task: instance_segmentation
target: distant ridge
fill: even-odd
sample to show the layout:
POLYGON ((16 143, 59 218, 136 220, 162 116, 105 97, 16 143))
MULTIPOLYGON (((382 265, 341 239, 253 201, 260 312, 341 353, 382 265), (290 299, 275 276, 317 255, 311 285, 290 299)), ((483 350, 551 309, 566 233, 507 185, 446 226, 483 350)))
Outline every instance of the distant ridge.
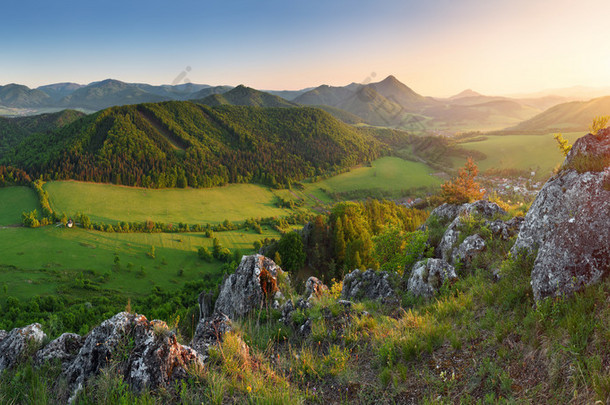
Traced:
POLYGON ((280 97, 244 86, 245 85, 240 85, 229 91, 221 94, 214 94, 197 101, 203 104, 212 106, 227 105, 251 106, 262 107, 296 107, 297 104, 288 101, 280 97))

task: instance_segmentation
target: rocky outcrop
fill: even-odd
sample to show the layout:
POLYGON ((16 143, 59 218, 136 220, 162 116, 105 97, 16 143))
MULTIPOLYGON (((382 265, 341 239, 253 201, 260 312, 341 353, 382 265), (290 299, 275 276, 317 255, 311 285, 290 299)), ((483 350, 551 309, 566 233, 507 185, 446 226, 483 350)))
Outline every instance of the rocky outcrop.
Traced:
MULTIPOLYGON (((458 241, 460 237, 460 232, 459 228, 464 225, 463 218, 467 215, 475 215, 491 221, 495 216, 507 214, 504 210, 495 203, 484 200, 480 200, 475 202, 464 204, 460 206, 455 206, 458 213, 447 228, 436 250, 438 258, 441 258, 446 261, 453 263, 453 251, 456 247, 458 241)), ((441 212, 450 212, 449 208, 445 207, 441 212)), ((435 210, 431 215, 434 215, 435 210)))
POLYGON ((489 223, 489 227, 494 236, 502 239, 507 240, 515 236, 519 233, 521 227, 524 221, 524 217, 518 216, 513 218, 508 221, 496 220, 489 223))
POLYGON ((483 238, 477 234, 467 237, 452 254, 452 263, 470 264, 472 261, 472 259, 486 248, 485 242, 483 238))
POLYGON ((244 316, 253 309, 258 309, 264 306, 267 300, 273 298, 278 291, 277 282, 277 276, 282 270, 274 261, 262 255, 257 254, 249 256, 243 256, 241 262, 234 273, 228 276, 221 285, 220 292, 215 305, 214 312, 224 314, 231 318, 244 316))
POLYGON ((46 362, 51 362, 58 361, 62 364, 62 368, 65 370, 74 359, 80 350, 83 344, 85 339, 78 334, 70 333, 64 333, 56 339, 52 341, 36 353, 35 360, 36 364, 43 364, 46 362))
POLYGON ((407 288, 413 295, 422 297, 429 298, 435 295, 445 282, 450 282, 458 278, 453 266, 441 259, 428 259, 417 262, 414 266, 410 277, 408 281, 407 288))
POLYGON ((11 367, 25 356, 33 354, 36 349, 43 341, 47 336, 42 330, 40 324, 35 323, 22 328, 16 328, 7 333, 6 331, 0 331, 0 361, 0 372, 11 367))
POLYGON ((325 292, 328 292, 328 288, 322 281, 317 278, 312 276, 308 278, 305 285, 304 300, 308 300, 321 297, 325 292))
POLYGON ((528 212, 518 237, 512 249, 513 256, 522 252, 536 253, 531 279, 534 296, 537 300, 547 297, 568 294, 599 281, 610 272, 610 129, 604 129, 596 136, 590 134, 576 141, 565 161, 561 172, 550 179, 542 188, 528 212))
POLYGON ((368 299, 373 300, 386 299, 395 296, 395 292, 391 282, 390 273, 383 271, 379 272, 371 269, 361 272, 358 268, 344 277, 341 297, 345 300, 359 300, 368 299))
POLYGON ((89 333, 75 358, 64 372, 69 386, 74 391, 73 398, 86 381, 98 374, 101 369, 114 362, 125 379, 137 393, 147 388, 152 389, 169 386, 174 381, 185 377, 189 368, 202 366, 201 356, 194 350, 178 343, 175 335, 163 321, 148 321, 144 316, 122 312, 105 321, 89 333))
POLYGON ((225 314, 216 313, 212 316, 207 318, 202 318, 197 325, 196 331, 191 342, 191 347, 197 351, 203 356, 204 360, 207 359, 208 349, 212 346, 222 341, 223 336, 232 329, 231 321, 225 314))

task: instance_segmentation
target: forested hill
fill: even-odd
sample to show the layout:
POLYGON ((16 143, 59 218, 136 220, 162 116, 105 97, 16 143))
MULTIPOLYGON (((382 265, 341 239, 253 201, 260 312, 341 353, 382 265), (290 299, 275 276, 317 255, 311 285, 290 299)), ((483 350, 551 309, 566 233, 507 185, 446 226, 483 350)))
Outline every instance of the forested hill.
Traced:
POLYGON ((282 184, 365 162, 377 158, 388 149, 367 133, 340 122, 324 111, 313 108, 268 108, 237 106, 224 106, 212 107, 190 102, 173 101, 113 107, 85 117, 52 133, 32 135, 1 158, 0 164, 8 164, 23 169, 36 176, 42 174, 51 179, 71 179, 150 187, 207 187, 233 182, 258 182, 270 185, 282 184))
POLYGON ((10 150, 32 134, 53 131, 71 123, 84 116, 86 114, 73 110, 64 110, 59 112, 43 114, 39 115, 14 118, 6 118, 0 117, 0 158, 10 150))

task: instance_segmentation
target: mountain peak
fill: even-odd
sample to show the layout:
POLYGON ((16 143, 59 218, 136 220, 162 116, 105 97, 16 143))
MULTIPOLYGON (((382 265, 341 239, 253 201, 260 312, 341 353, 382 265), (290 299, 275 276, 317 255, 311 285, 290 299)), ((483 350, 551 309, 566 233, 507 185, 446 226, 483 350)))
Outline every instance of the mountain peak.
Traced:
POLYGON ((471 89, 467 89, 453 96, 449 97, 451 99, 456 99, 468 97, 478 97, 483 95, 471 89))

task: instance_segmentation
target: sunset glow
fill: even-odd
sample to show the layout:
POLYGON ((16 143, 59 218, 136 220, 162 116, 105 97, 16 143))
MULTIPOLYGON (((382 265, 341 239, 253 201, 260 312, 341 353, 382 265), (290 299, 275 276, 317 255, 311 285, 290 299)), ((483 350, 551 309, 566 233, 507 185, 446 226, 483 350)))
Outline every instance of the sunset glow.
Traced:
POLYGON ((314 1, 298 4, 278 1, 250 2, 182 2, 178 7, 160 1, 109 2, 90 4, 71 2, 34 4, 23 2, 4 6, 4 15, 12 15, 0 27, 3 39, 0 84, 21 83, 32 86, 64 81, 90 82, 110 77, 129 82, 170 83, 188 66, 193 67, 185 79, 198 83, 238 85, 242 83, 261 89, 297 89, 321 84, 342 85, 370 80, 373 73, 378 79, 393 74, 422 95, 447 96, 468 88, 487 94, 507 94, 578 85, 593 86, 610 86, 610 54, 607 43, 610 27, 605 20, 610 11, 610 3, 601 0, 481 1, 392 1, 380 3, 341 1, 330 2, 314 1))

